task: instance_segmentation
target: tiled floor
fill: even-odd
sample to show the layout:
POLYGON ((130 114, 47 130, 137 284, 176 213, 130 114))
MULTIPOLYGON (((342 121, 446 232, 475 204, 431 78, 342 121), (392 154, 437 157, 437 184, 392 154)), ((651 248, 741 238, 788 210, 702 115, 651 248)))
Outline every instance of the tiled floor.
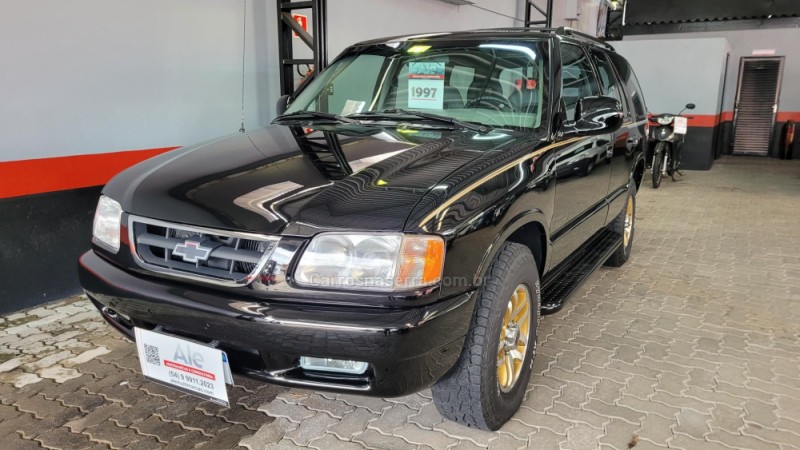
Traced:
POLYGON ((477 432, 443 420, 432 405, 429 391, 399 399, 375 399, 289 390, 238 379, 240 385, 230 391, 234 407, 226 409, 142 380, 132 345, 105 326, 86 300, 79 298, 0 318, 0 449, 51 448, 232 448, 242 446, 252 449, 307 446, 314 448, 540 448, 545 449, 644 448, 800 448, 800 162, 726 157, 709 172, 688 172, 681 182, 664 181, 657 191, 644 184, 640 190, 634 255, 623 269, 599 269, 560 313, 543 318, 533 376, 521 411, 497 433, 477 432))

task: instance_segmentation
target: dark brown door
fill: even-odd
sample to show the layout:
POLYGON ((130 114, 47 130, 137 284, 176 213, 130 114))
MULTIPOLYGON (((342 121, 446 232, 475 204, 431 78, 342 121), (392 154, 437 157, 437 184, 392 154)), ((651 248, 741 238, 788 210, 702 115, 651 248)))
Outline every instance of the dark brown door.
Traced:
POLYGON ((783 57, 761 58, 748 58, 743 58, 740 67, 739 83, 737 94, 735 114, 733 154, 767 155, 770 147, 781 81, 783 57))

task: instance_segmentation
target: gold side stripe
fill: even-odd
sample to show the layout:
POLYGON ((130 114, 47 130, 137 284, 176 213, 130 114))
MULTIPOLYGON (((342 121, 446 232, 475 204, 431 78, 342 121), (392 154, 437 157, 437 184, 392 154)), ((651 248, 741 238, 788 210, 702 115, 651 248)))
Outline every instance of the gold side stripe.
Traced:
POLYGON ((561 146, 565 146, 571 143, 581 140, 586 139, 585 137, 577 137, 551 144, 540 149, 530 154, 517 159, 495 170, 469 185, 466 188, 449 199, 430 213, 420 222, 419 226, 422 227, 429 221, 438 215, 460 199, 480 186, 496 176, 510 169, 524 161, 535 157, 553 148, 561 146))

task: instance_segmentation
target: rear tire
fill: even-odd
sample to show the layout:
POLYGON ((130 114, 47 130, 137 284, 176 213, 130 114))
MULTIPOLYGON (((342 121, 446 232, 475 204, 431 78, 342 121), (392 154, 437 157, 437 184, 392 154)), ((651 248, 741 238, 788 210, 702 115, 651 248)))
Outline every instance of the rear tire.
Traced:
POLYGON ((629 182, 628 196, 626 200, 625 206, 618 216, 614 220, 610 226, 612 231, 616 232, 623 237, 623 242, 605 263, 606 266, 615 267, 620 267, 625 264, 629 258, 631 253, 634 237, 635 225, 636 197, 636 185, 634 181, 629 182))
POLYGON ((659 142, 655 147, 653 160, 652 167, 652 184, 654 189, 657 189, 660 185, 662 177, 663 159, 667 150, 665 142, 659 142))
POLYGON ((483 284, 479 289, 474 313, 461 355, 454 368, 432 387, 433 400, 439 413, 446 418, 470 427, 486 430, 497 430, 517 412, 525 394, 530 377, 535 351, 541 301, 538 271, 531 251, 524 245, 507 242, 503 246, 490 266, 483 284), (528 332, 524 348, 521 344, 526 328, 528 332), (527 314, 520 308, 527 303, 527 314), (520 300, 526 292, 526 298, 520 300))

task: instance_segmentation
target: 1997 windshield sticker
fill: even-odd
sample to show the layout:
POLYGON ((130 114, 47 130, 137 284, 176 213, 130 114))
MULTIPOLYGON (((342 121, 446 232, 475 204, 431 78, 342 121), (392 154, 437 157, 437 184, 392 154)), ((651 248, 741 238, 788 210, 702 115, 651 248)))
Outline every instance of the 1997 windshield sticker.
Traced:
POLYGON ((408 99, 408 107, 415 109, 443 109, 444 90, 445 78, 445 62, 409 62, 408 99))

